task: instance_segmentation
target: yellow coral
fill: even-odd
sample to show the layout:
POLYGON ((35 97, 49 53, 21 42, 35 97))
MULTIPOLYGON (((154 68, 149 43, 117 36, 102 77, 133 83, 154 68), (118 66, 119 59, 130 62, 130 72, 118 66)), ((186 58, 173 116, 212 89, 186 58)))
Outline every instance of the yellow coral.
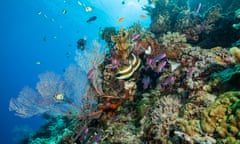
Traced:
POLYGON ((219 140, 223 141, 227 141, 228 143, 232 142, 231 138, 238 138, 234 140, 240 140, 238 139, 240 138, 236 137, 238 133, 240 128, 238 124, 240 120, 238 116, 238 110, 240 98, 240 91, 234 92, 229 91, 219 96, 217 100, 206 109, 203 111, 201 121, 201 126, 203 130, 204 131, 208 133, 212 133, 216 132, 221 138, 219 140))
POLYGON ((117 51, 116 52, 117 56, 121 59, 126 59, 128 56, 129 55, 128 48, 129 45, 127 41, 128 37, 128 32, 124 32, 124 29, 120 29, 119 32, 119 34, 117 35, 111 36, 111 40, 116 43, 115 47, 117 51))
POLYGON ((235 59, 235 63, 238 63, 239 65, 240 61, 240 49, 237 47, 233 47, 230 49, 230 53, 233 55, 235 59))

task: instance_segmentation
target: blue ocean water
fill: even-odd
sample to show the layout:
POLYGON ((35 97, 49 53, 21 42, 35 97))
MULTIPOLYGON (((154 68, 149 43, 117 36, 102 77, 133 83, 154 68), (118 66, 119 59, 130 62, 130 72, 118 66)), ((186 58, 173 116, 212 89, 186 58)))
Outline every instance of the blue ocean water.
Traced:
POLYGON ((142 19, 138 16, 146 13, 140 8, 148 2, 143 0, 139 1, 136 0, 128 1, 123 5, 121 1, 101 0, 97 1, 77 0, 58 0, 54 1, 44 0, 37 0, 33 1, 29 0, 24 0, 18 1, 14 0, 0 1, 0 16, 1 20, 0 25, 0 42, 1 48, 0 59, 1 73, 0 78, 1 82, 0 95, 1 93, 0 101, 1 107, 0 111, 2 116, 0 120, 1 126, 0 143, 5 143, 12 144, 17 143, 17 140, 25 134, 22 133, 36 130, 43 122, 43 119, 39 116, 31 118, 25 119, 15 116, 13 112, 9 112, 9 100, 12 98, 16 98, 23 87, 27 85, 33 88, 38 80, 38 74, 48 71, 53 71, 57 73, 62 74, 65 68, 70 64, 75 63, 74 57, 77 46, 76 42, 80 38, 87 37, 87 46, 94 39, 99 40, 99 29, 108 26, 114 26, 117 28, 129 26, 135 22, 140 21, 142 25, 149 26, 149 18, 145 19, 142 19), (79 5, 78 1, 93 8, 92 12, 86 12, 83 6, 79 5), (92 16, 97 16, 96 20, 90 23, 86 23, 86 20, 92 16), (119 17, 124 17, 124 21, 122 23, 118 23, 119 17), (64 15, 63 10, 67 10, 64 15), (69 57, 65 54, 69 54, 69 57))

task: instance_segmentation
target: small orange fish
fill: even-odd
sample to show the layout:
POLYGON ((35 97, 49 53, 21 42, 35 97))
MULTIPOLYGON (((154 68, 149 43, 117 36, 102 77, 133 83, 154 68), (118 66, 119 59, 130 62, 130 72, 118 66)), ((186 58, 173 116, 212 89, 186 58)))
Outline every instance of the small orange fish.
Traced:
POLYGON ((118 20, 118 22, 123 22, 124 21, 124 17, 120 17, 118 20))
POLYGON ((140 18, 144 19, 148 17, 145 15, 140 15, 140 18))

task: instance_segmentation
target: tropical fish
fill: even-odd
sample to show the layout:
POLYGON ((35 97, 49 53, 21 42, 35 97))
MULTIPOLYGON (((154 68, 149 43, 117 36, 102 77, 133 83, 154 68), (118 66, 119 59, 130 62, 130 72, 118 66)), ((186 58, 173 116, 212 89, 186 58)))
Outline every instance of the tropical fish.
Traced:
POLYGON ((159 54, 158 56, 154 58, 155 63, 156 62, 160 61, 166 57, 166 53, 162 53, 164 54, 159 54))
POLYGON ((133 54, 132 53, 133 59, 130 63, 130 65, 122 70, 118 71, 117 75, 116 73, 116 78, 119 79, 127 79, 131 77, 134 73, 140 66, 141 64, 141 59, 139 58, 135 58, 137 57, 133 54))
POLYGON ((147 61, 147 65, 152 66, 153 66, 155 62, 153 58, 148 58, 147 61))
POLYGON ((87 38, 85 36, 84 38, 80 38, 77 42, 77 48, 81 50, 84 50, 86 46, 87 42, 87 38))
POLYGON ((65 10, 64 8, 62 11, 62 14, 66 14, 67 12, 66 8, 65 10))
POLYGON ((63 101, 64 99, 64 94, 62 93, 56 93, 54 96, 55 100, 58 101, 63 101))
POLYGON ((174 81, 175 79, 175 77, 173 76, 171 76, 165 80, 162 84, 163 88, 164 87, 168 85, 174 81))
POLYGON ((98 135, 96 135, 94 139, 95 139, 95 143, 97 143, 101 141, 102 137, 99 133, 98 135))
POLYGON ((98 18, 95 16, 90 17, 86 22, 89 23, 96 20, 98 18))
POLYGON ((145 50, 145 54, 150 55, 152 51, 151 45, 150 47, 149 45, 147 50, 145 50))
POLYGON ((124 21, 124 17, 120 17, 118 20, 118 22, 123 22, 124 21))
POLYGON ((144 19, 148 17, 145 15, 140 15, 140 18, 144 19))
POLYGON ((38 15, 41 15, 42 13, 42 11, 40 11, 39 10, 38 15))
POLYGON ((89 131, 89 129, 87 127, 84 131, 84 135, 88 135, 89 131))
POLYGON ((91 12, 93 10, 92 7, 88 6, 86 7, 85 8, 86 13, 87 12, 91 12))
POLYGON ((65 54, 68 59, 70 56, 70 52, 66 52, 65 54))
POLYGON ((169 60, 168 63, 170 63, 171 67, 171 72, 172 72, 178 68, 181 64, 177 62, 169 60))
POLYGON ((140 34, 134 34, 132 40, 135 41, 140 38, 140 34))
POLYGON ((36 64, 39 65, 41 64, 41 61, 36 61, 36 64))
POLYGON ((202 4, 200 3, 199 3, 196 8, 195 13, 196 14, 198 14, 201 8, 202 4))
POLYGON ((77 1, 77 4, 80 6, 82 6, 82 3, 79 1, 77 1))
POLYGON ((155 72, 159 73, 163 71, 164 67, 165 67, 167 62, 165 61, 164 61, 160 63, 157 67, 155 71, 155 72))
POLYGON ((118 67, 119 63, 117 59, 112 59, 112 69, 116 69, 118 67))
POLYGON ((150 77, 148 75, 146 78, 145 76, 142 80, 143 85, 143 89, 147 89, 149 87, 150 81, 150 77))

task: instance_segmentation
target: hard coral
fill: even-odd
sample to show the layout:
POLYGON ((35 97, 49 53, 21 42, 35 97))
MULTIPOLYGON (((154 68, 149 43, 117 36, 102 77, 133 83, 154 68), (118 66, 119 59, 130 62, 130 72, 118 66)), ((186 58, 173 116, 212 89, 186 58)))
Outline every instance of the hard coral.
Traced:
POLYGON ((240 62, 240 49, 237 47, 233 47, 230 49, 230 53, 234 56, 235 63, 239 64, 240 62))
POLYGON ((129 55, 128 47, 129 45, 127 39, 128 41, 128 32, 125 32, 124 29, 120 29, 118 35, 115 35, 111 36, 111 40, 117 44, 115 46, 116 52, 118 59, 123 59, 123 60, 127 58, 129 55))
POLYGON ((173 59, 174 59, 178 58, 182 51, 182 50, 180 49, 185 48, 190 46, 186 43, 186 38, 184 34, 180 34, 177 32, 167 32, 167 34, 164 34, 163 37, 160 38, 160 40, 165 47, 166 51, 165 53, 166 53, 168 58, 173 59))
POLYGON ((218 142, 223 143, 223 142, 232 143, 240 143, 240 138, 236 136, 239 135, 240 125, 239 123, 240 119, 240 114, 239 116, 240 111, 239 109, 240 105, 239 100, 240 102, 240 93, 239 91, 233 92, 235 91, 229 91, 219 96, 216 101, 204 110, 202 114, 201 121, 201 126, 204 131, 210 134, 216 133, 219 137, 218 142))

